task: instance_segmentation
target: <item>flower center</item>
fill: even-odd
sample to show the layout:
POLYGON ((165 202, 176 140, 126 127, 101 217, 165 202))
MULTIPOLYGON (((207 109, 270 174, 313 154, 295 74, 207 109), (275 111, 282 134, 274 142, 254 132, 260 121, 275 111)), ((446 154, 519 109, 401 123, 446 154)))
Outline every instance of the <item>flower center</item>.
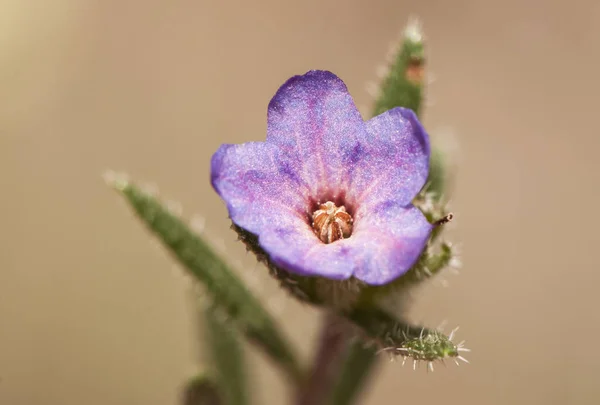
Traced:
POLYGON ((316 234, 322 242, 328 244, 340 239, 348 238, 352 234, 353 220, 352 216, 347 212, 345 206, 338 207, 333 202, 329 201, 319 205, 317 210, 312 215, 312 226, 316 234))

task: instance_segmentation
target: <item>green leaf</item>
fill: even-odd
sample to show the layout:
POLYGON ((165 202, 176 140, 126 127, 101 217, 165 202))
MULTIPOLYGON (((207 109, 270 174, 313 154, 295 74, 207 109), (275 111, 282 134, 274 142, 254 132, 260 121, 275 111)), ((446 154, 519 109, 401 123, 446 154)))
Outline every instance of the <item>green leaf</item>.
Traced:
POLYGON ((219 395, 216 383, 209 377, 205 375, 199 375, 188 382, 185 387, 181 403, 184 405, 224 405, 219 395))
POLYGON ((379 95, 375 102, 373 116, 376 116, 395 107, 403 107, 411 109, 418 115, 420 115, 423 97, 423 75, 425 66, 424 47, 421 30, 418 22, 410 22, 405 30, 401 44, 391 63, 387 74, 383 80, 379 88, 379 95))
POLYGON ((357 340, 351 344, 346 353, 340 374, 333 388, 328 404, 331 405, 350 405, 354 403, 364 386, 368 382, 368 378, 372 373, 378 363, 375 348, 371 346, 367 347, 363 341, 357 340))
POLYGON ((246 405, 248 401, 244 356, 243 351, 236 332, 219 311, 214 307, 209 307, 204 311, 205 317, 205 324, 206 348, 211 360, 210 369, 214 374, 218 389, 219 395, 223 400, 223 405, 246 405))
POLYGON ((218 256, 206 241, 191 231, 189 227, 165 208, 153 197, 143 192, 134 184, 122 179, 111 178, 107 175, 107 180, 130 204, 138 216, 191 275, 203 284, 215 304, 222 308, 224 312, 242 333, 285 371, 292 381, 297 381, 302 378, 301 371, 291 348, 268 313, 228 266, 223 259, 218 256))

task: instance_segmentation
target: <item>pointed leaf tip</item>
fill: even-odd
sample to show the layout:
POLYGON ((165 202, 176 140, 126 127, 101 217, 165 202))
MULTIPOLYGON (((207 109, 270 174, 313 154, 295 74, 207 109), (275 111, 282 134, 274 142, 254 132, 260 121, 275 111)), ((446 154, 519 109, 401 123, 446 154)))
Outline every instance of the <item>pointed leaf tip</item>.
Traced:
POLYGON ((125 173, 118 173, 112 170, 108 170, 103 173, 103 178, 107 185, 115 189, 116 190, 121 192, 125 190, 129 184, 129 176, 125 173))
POLYGON ((415 43, 421 43, 424 39, 423 34, 422 23, 418 18, 413 16, 409 20, 408 24, 405 28, 403 35, 406 40, 415 43))

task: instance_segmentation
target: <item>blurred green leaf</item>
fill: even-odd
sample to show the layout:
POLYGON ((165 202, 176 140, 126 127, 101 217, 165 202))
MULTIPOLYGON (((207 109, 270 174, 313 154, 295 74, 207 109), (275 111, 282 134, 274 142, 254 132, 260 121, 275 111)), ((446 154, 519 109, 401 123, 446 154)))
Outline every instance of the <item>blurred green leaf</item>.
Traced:
POLYGON ((345 364, 345 355, 355 332, 355 326, 343 317, 334 312, 326 311, 323 315, 318 342, 310 369, 307 373, 307 378, 305 382, 298 391, 295 403, 297 405, 323 405, 327 404, 333 388, 341 373, 345 364))
POLYGON ((182 405, 224 405, 219 395, 216 383, 207 376, 205 375, 199 375, 189 381, 185 387, 181 401, 182 405))
POLYGON ((447 180, 446 175, 446 166, 445 157, 441 150, 434 145, 432 145, 430 160, 430 167, 428 179, 427 192, 433 194, 435 200, 439 201, 446 197, 445 194, 447 180))
POLYGON ((139 217, 188 271, 205 286, 213 302, 220 307, 229 318, 249 340, 260 348, 278 365, 285 371, 292 381, 297 381, 302 378, 301 371, 291 348, 268 313, 228 266, 223 259, 219 257, 205 240, 194 233, 190 229, 181 219, 171 213, 156 199, 140 190, 136 185, 125 180, 107 176, 107 180, 129 203, 139 217))
POLYGON ((376 349, 373 346, 367 347, 363 341, 357 340, 348 347, 341 369, 341 372, 333 388, 328 404, 331 405, 350 405, 354 403, 377 365, 376 349))
POLYGON ((218 308, 213 307, 205 308, 205 326, 204 330, 206 338, 206 349, 211 359, 210 369, 214 374, 218 389, 219 395, 223 400, 223 405, 246 405, 248 401, 246 378, 246 373, 243 350, 236 332, 223 316, 223 314, 219 314, 218 308))

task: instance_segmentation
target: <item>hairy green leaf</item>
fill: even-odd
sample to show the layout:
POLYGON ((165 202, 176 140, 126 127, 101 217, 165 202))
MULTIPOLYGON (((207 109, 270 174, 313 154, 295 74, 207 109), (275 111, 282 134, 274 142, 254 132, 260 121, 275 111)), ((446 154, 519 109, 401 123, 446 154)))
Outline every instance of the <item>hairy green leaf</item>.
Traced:
POLYGON ((399 48, 394 54, 386 75, 379 87, 379 93, 374 105, 373 116, 376 116, 396 107, 403 107, 411 109, 418 115, 421 111, 424 83, 423 83, 425 64, 424 47, 420 25, 416 22, 412 22, 406 28, 399 48))
POLYGON ((110 184, 127 200, 138 216, 182 265, 199 281, 204 285, 214 303, 223 309, 230 319, 250 341, 259 347, 295 381, 301 378, 301 372, 292 349, 277 327, 274 321, 258 300, 250 292, 223 260, 204 239, 195 234, 181 219, 171 213, 155 198, 145 193, 134 184, 122 179, 108 179, 110 184))

